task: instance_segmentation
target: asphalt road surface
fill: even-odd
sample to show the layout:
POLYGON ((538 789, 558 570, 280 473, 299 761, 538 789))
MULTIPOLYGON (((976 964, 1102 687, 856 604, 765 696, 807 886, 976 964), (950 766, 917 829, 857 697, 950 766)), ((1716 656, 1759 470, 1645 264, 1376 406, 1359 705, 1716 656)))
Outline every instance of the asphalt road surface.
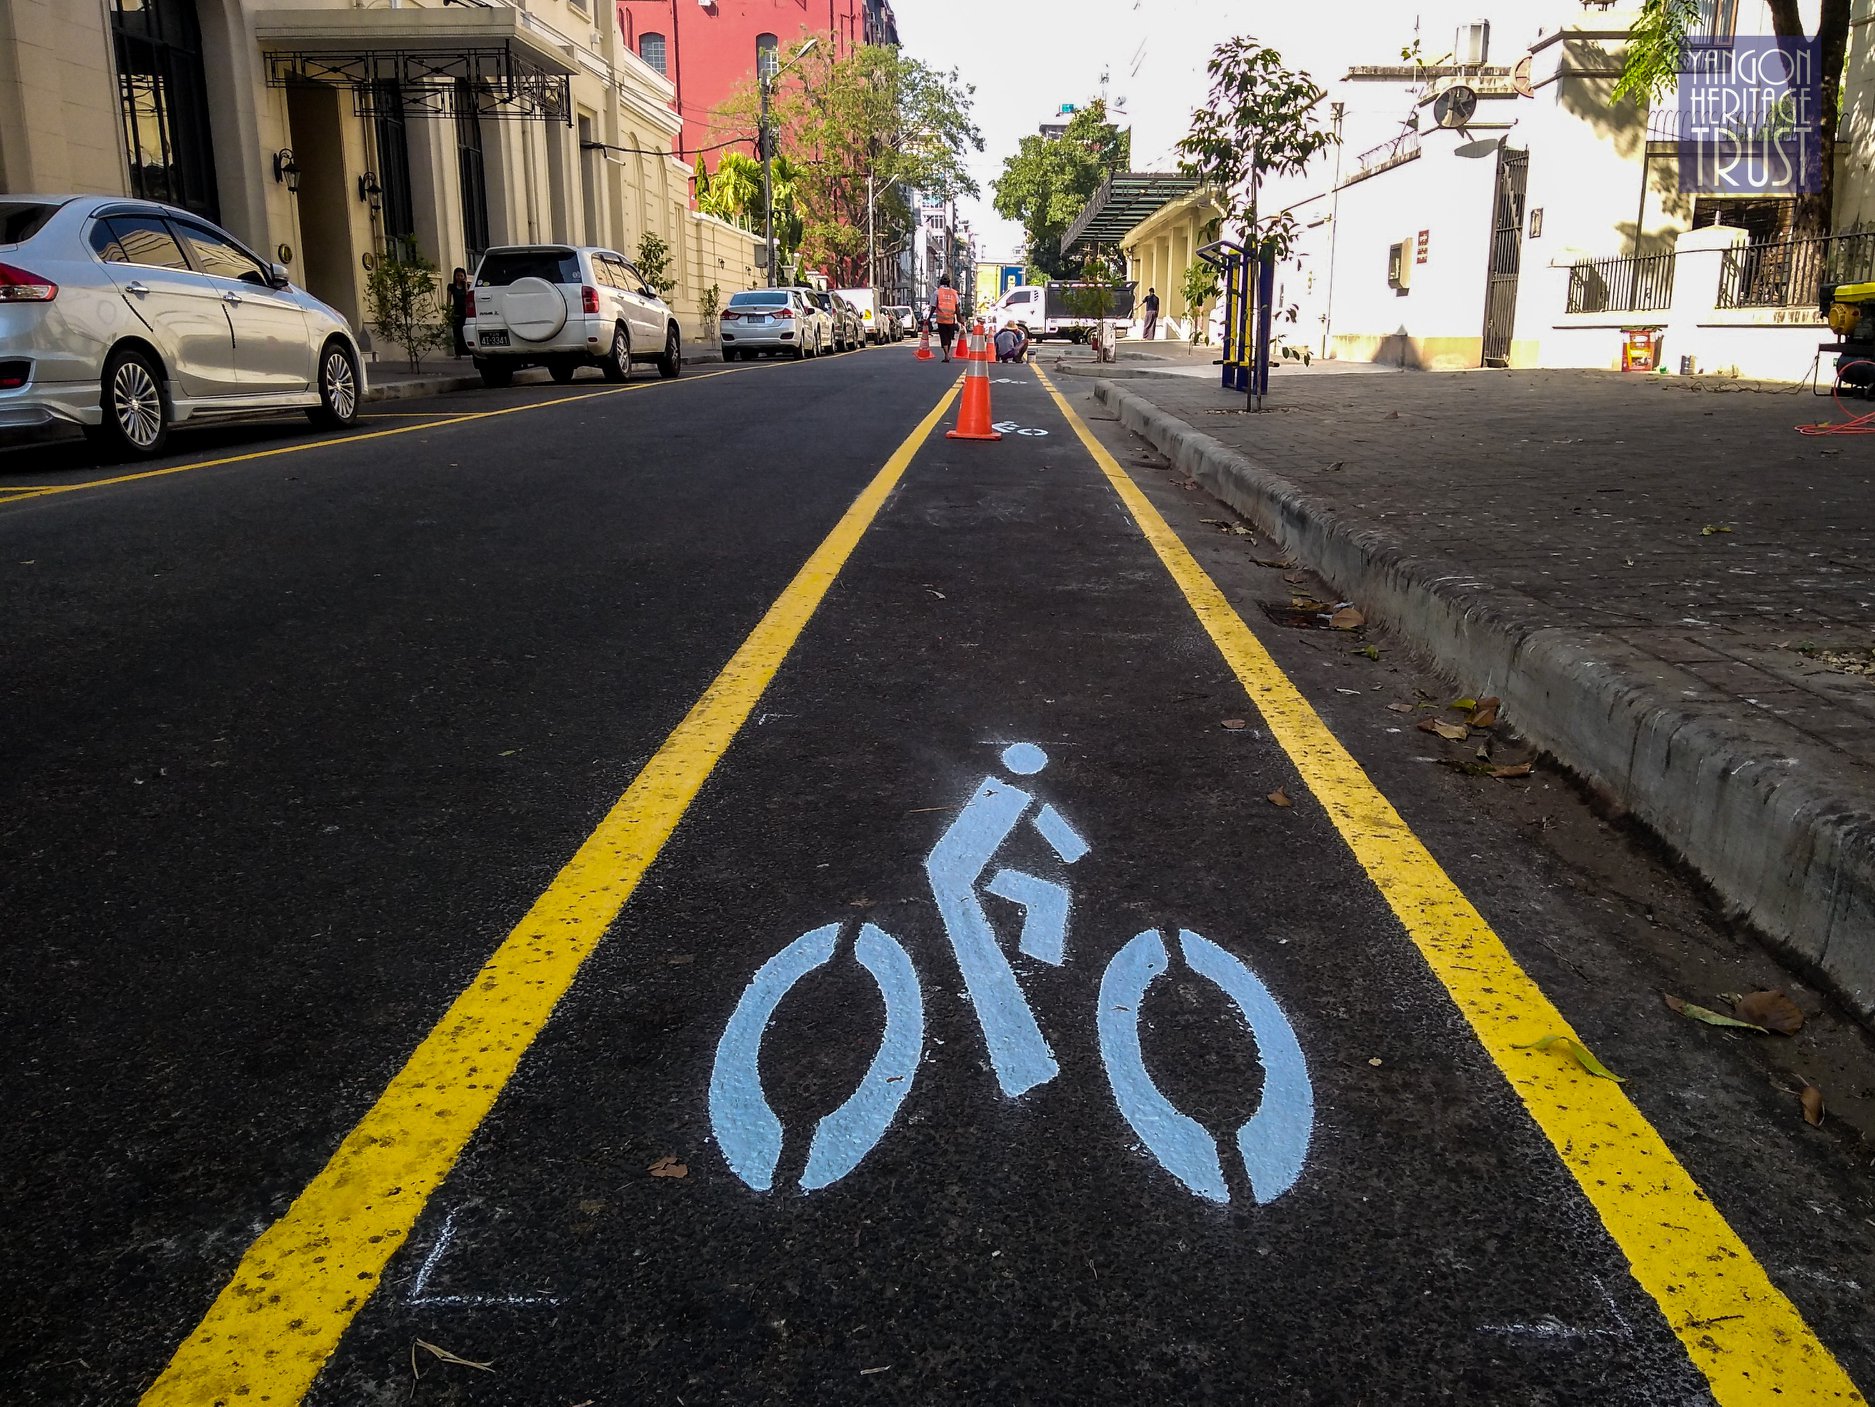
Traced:
MULTIPOLYGON (((1414 730, 1411 658, 1343 633, 1279 628, 1257 606, 1302 590, 1217 506, 1177 484, 1064 378, 1000 367, 991 383, 1001 442, 951 441, 953 371, 890 347, 834 359, 393 403, 340 437, 268 423, 178 435, 160 464, 100 470, 61 445, 0 453, 0 613, 7 764, 0 776, 3 1068, 0 1401, 25 1404, 381 1404, 1417 1402, 1537 1403, 1854 1402, 1875 1377, 1875 1221, 1867 1146, 1839 1119, 1812 1129, 1764 1042, 1678 1018, 1657 996, 1698 958, 1646 934, 1674 915, 1709 961, 1775 985, 1776 970, 1548 769, 1501 781, 1428 764, 1444 741, 1414 730), (1545 837, 1551 814, 1590 835, 1573 856, 1545 837), (1542 796, 1542 827, 1507 817, 1542 796)), ((1806 997, 1860 1090, 1871 1083, 1865 1045, 1806 997)))

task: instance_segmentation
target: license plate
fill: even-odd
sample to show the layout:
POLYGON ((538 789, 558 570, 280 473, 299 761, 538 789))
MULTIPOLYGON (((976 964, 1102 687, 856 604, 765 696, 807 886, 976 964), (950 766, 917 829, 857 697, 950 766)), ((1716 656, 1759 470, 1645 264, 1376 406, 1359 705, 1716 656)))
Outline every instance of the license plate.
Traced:
POLYGON ((485 331, 480 336, 480 345, 487 347, 492 346, 506 347, 510 345, 509 337, 507 331, 485 331))
POLYGON ((743 320, 752 325, 759 326, 766 325, 770 320, 766 315, 748 315, 743 320))

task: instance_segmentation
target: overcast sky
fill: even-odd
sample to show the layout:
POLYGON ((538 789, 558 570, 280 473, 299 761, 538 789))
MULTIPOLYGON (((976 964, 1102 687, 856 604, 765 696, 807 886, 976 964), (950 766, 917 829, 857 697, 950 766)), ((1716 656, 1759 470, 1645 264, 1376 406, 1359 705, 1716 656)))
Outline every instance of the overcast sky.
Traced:
POLYGON ((987 148, 972 164, 985 196, 965 208, 991 257, 1016 257, 1022 229, 996 216, 990 207, 990 183, 1021 140, 1066 103, 1084 104, 1098 95, 1103 68, 1110 74, 1110 96, 1124 99, 1135 133, 1134 168, 1173 169, 1172 144, 1186 131, 1190 111, 1202 102, 1207 84, 1203 68, 1215 43, 1234 33, 1247 33, 1280 51, 1291 68, 1302 68, 1349 105, 1345 134, 1349 156, 1392 135, 1412 106, 1405 86, 1338 83, 1349 65, 1397 63, 1418 18, 1428 59, 1448 54, 1459 21, 1491 19, 1490 63, 1512 63, 1537 34, 1528 0, 1195 0, 893 0, 905 52, 943 70, 955 67, 977 89, 975 111, 987 148))

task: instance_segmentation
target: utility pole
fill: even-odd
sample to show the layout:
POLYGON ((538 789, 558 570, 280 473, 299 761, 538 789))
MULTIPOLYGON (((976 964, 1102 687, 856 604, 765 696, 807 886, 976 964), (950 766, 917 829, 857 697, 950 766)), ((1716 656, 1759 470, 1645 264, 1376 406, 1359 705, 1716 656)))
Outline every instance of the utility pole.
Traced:
POLYGON ((774 138, 770 122, 770 97, 773 84, 786 70, 810 52, 817 44, 817 39, 810 37, 787 63, 768 71, 763 49, 758 45, 756 57, 760 108, 758 131, 758 143, 762 160, 765 228, 765 258, 768 288, 776 287, 776 255, 774 235, 772 166, 774 138))
POLYGON ((876 275, 875 181, 873 173, 869 170, 868 177, 867 221, 867 287, 876 289, 878 285, 876 275))

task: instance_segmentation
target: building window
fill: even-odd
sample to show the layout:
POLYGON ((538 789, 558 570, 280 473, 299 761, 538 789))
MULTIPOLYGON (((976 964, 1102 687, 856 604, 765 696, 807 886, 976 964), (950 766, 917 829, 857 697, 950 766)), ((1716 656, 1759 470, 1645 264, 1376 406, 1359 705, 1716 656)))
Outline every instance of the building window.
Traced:
POLYGON ((668 77, 665 37, 661 34, 647 33, 641 36, 639 43, 639 55, 644 62, 660 74, 668 77))
POLYGON ((455 124, 463 234, 471 265, 489 247, 490 235, 487 201, 486 167, 479 116, 478 92, 466 78, 457 81, 455 124))
POLYGON ((1688 39, 1692 44, 1730 45, 1736 33, 1738 2, 1734 0, 1698 0, 1698 17, 1688 31, 1688 39))
POLYGON ((387 248, 396 249, 415 237, 414 200, 401 85, 393 82, 379 85, 374 96, 375 117, 372 124, 376 150, 377 174, 380 186, 382 228, 387 248))
POLYGON ((757 35, 756 42, 758 74, 762 79, 772 79, 779 68, 778 37, 771 32, 757 35))
POLYGON ((111 0, 111 19, 129 166, 129 188, 134 195, 180 206, 213 219, 219 217, 200 30, 194 0, 111 0))

